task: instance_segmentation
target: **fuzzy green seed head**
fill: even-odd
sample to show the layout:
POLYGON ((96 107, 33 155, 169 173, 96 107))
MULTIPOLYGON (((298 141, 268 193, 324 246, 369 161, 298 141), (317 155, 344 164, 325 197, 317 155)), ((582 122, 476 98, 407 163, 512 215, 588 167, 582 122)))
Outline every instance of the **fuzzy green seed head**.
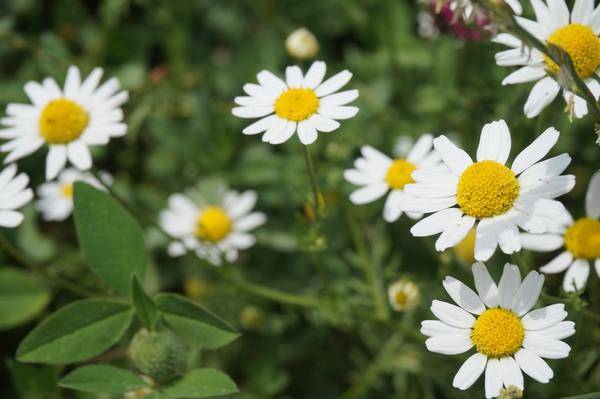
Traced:
POLYGON ((185 347, 178 338, 170 331, 151 332, 145 329, 142 329, 136 333, 131 342, 129 348, 129 355, 138 369, 145 374, 159 382, 167 381, 177 376, 182 374, 185 368, 185 347))

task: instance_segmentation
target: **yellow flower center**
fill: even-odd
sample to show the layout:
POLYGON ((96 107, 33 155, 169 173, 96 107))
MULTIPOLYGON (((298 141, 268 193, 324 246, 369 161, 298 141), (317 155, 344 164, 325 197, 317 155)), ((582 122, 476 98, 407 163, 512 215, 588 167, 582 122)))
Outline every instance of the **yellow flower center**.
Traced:
POLYGON ((399 292, 396 292, 394 297, 395 301, 398 305, 403 306, 407 303, 408 298, 406 293, 402 291, 397 291, 399 292))
POLYGON ((458 258, 465 263, 470 264, 475 262, 474 253, 476 234, 476 229, 471 229, 469 232, 461 242, 453 247, 453 251, 458 258))
POLYGON ((78 104, 73 101, 63 98, 51 101, 47 104, 41 113, 39 120, 40 133, 48 144, 66 144, 75 140, 81 135, 87 126, 89 121, 89 117, 86 111, 78 104))
POLYGON ((61 186, 60 189, 61 194, 65 197, 70 198, 73 196, 73 185, 72 183, 68 183, 61 186))
POLYGON ((202 240, 213 242, 218 242, 227 236, 231 231, 232 227, 232 223, 228 215, 222 208, 215 206, 207 206, 201 213, 197 221, 196 236, 202 240))
POLYGON ((275 102, 275 111, 278 116, 284 119, 298 122, 307 119, 317 111, 319 106, 319 100, 318 98, 312 89, 303 88, 299 89, 289 89, 280 95, 275 102))
MULTIPOLYGON (((553 32, 546 41, 557 46, 558 46, 566 52, 570 57, 577 73, 581 78, 586 79, 592 76, 600 65, 600 40, 590 27, 577 23, 573 23, 560 28, 553 32)), ((559 66, 553 61, 549 57, 545 56, 545 62, 548 70, 556 75, 559 71, 559 66)))
POLYGON ((575 258, 594 259, 600 258, 600 221, 588 218, 579 219, 567 229, 564 235, 565 245, 568 251, 572 253, 575 258))
POLYGON ((402 189, 405 185, 410 183, 414 183, 414 179, 412 177, 412 173, 416 168, 416 166, 409 162, 403 159, 395 159, 387 171, 385 179, 391 189, 402 189))
POLYGON ((500 358, 513 355, 521 348, 525 333, 524 328, 519 317, 509 310, 500 308, 490 308, 483 312, 477 319, 471 333, 471 338, 478 352, 493 358, 500 358))
POLYGON ((487 218, 503 214, 512 208, 514 202, 518 197, 520 188, 518 181, 515 175, 509 168, 495 161, 486 160, 479 162, 473 164, 464 170, 460 177, 457 189, 457 198, 458 204, 462 211, 468 215, 478 218, 487 218))

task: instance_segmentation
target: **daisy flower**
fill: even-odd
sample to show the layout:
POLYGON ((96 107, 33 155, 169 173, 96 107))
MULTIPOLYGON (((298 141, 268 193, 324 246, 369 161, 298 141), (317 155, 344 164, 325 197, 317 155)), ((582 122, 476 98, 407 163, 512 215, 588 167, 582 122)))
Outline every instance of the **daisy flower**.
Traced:
POLYGON ((82 83, 79 69, 72 65, 68 71, 64 87, 60 88, 54 79, 46 78, 41 84, 32 81, 25 84, 24 89, 32 104, 9 103, 6 110, 7 116, 0 121, 6 128, 0 130, 0 138, 10 140, 0 147, 0 151, 9 153, 4 162, 9 163, 33 153, 46 144, 49 149, 46 161, 46 180, 53 180, 65 166, 68 161, 80 170, 86 170, 91 167, 92 161, 88 145, 106 145, 112 137, 123 136, 126 132, 126 124, 122 123, 124 113, 120 107, 128 98, 128 91, 120 91, 119 81, 115 77, 98 86, 103 73, 102 68, 95 68, 82 83))
POLYGON ((198 257, 205 259, 215 265, 221 265, 223 254, 228 262, 235 262, 238 257, 238 251, 249 248, 255 244, 255 236, 249 232, 266 222, 266 216, 260 212, 251 212, 256 203, 257 195, 253 190, 240 193, 230 190, 225 193, 220 204, 209 204, 202 197, 195 201, 182 194, 172 194, 168 201, 169 208, 160 213, 160 221, 161 227, 175 239, 168 247, 168 254, 174 257, 182 255, 189 251, 195 252, 198 257))
MULTIPOLYGON (((536 16, 536 21, 518 17, 516 22, 542 42, 555 45, 563 49, 570 57, 577 73, 584 81, 596 98, 600 97, 600 84, 596 79, 600 65, 600 41, 598 35, 600 31, 600 8, 594 9, 594 0, 576 0, 571 13, 564 0, 550 1, 546 4, 539 0, 531 0, 536 16)), ((501 33, 493 41, 512 48, 496 54, 496 63, 501 66, 521 66, 521 68, 507 76, 502 83, 506 85, 536 81, 524 106, 524 112, 530 119, 536 116, 554 100, 559 93, 561 87, 558 81, 560 66, 536 49, 527 48, 524 52, 525 45, 521 40, 511 34, 501 33)), ((586 101, 569 90, 563 89, 563 96, 577 118, 583 117, 588 111, 586 101)))
POLYGON ((391 306, 394 310, 399 311, 411 310, 418 306, 420 302, 420 292, 418 286, 410 280, 400 280, 392 284, 388 289, 388 299, 391 306))
POLYGON ((243 88, 248 96, 236 97, 234 101, 239 107, 232 108, 233 115, 242 118, 262 118, 244 129, 243 133, 249 135, 264 133, 261 140, 273 144, 280 144, 288 140, 296 131, 302 144, 309 145, 317 139, 318 132, 330 132, 339 128, 340 124, 337 120, 349 119, 356 115, 358 108, 346 105, 358 97, 358 90, 339 91, 353 76, 347 69, 322 82, 326 71, 326 64, 321 61, 315 61, 304 76, 299 66, 287 66, 285 81, 268 71, 263 71, 257 74, 258 84, 248 83, 243 88))
POLYGON ((473 162, 468 154, 454 145, 445 135, 434 139, 434 147, 440 154, 449 172, 414 171, 412 176, 416 183, 406 185, 403 190, 417 200, 407 201, 405 210, 433 214, 420 221, 411 228, 412 236, 428 236, 441 233, 435 245, 438 252, 457 245, 476 225, 475 259, 484 261, 490 258, 498 245, 504 253, 509 254, 522 250, 518 227, 530 233, 543 233, 547 231, 550 218, 565 211, 561 203, 552 199, 569 192, 575 185, 575 176, 561 174, 572 160, 566 153, 539 163, 558 141, 559 133, 555 128, 548 128, 516 157, 510 168, 505 166, 511 147, 511 140, 508 125, 502 120, 487 124, 483 127, 477 153, 477 162, 473 162))
MULTIPOLYGON (((474 6, 470 0, 451 0, 449 6, 450 10, 454 12, 458 11, 461 12, 463 17, 467 19, 471 17, 471 16, 475 10, 474 6)), ((515 14, 520 15, 522 12, 522 7, 519 0, 503 0, 512 10, 515 14)))
POLYGON ((596 272, 600 277, 600 219, 600 172, 596 172, 590 182, 587 193, 585 207, 587 216, 574 220, 568 211, 565 211, 561 218, 553 219, 554 225, 547 233, 538 235, 521 234, 521 240, 524 248, 541 252, 553 251, 564 247, 564 251, 539 270, 545 273, 560 273, 566 270, 563 282, 563 289, 568 292, 576 291, 584 288, 590 273, 590 263, 594 263, 596 272))
MULTIPOLYGON (((395 222, 402 215, 402 203, 412 198, 404 192, 404 185, 413 183, 412 172, 418 169, 431 169, 439 166, 441 158, 437 152, 433 151, 433 136, 424 133, 415 144, 407 146, 406 140, 400 140, 396 146, 399 154, 403 154, 393 160, 371 146, 362 146, 361 151, 362 157, 357 158, 354 164, 354 169, 349 169, 344 172, 344 177, 348 182, 362 187, 350 194, 350 201, 355 204, 364 204, 372 202, 388 194, 384 207, 383 214, 384 221, 395 222)), ((414 219, 419 218, 423 215, 417 212, 407 212, 408 216, 414 219)))
POLYGON ((531 311, 540 294, 544 280, 544 276, 532 270, 522 282, 518 266, 505 264, 499 284, 495 284, 483 263, 477 263, 472 266, 476 292, 455 278, 447 276, 443 282, 443 286, 456 305, 438 300, 432 300, 431 312, 440 320, 427 320, 422 322, 421 333, 429 337, 426 342, 428 351, 449 355, 464 353, 474 347, 476 352, 463 363, 453 380, 453 387, 464 390, 472 386, 485 371, 485 398, 497 397, 503 385, 507 387, 511 385, 524 390, 523 372, 541 383, 547 383, 553 376, 553 371, 542 358, 557 359, 568 357, 570 346, 560 340, 575 334, 574 323, 570 321, 563 321, 567 315, 563 304, 555 304, 531 311))
POLYGON ((30 178, 24 173, 17 174, 17 168, 15 164, 11 164, 0 173, 0 226, 5 227, 14 228, 21 224, 24 218, 23 214, 17 210, 29 202, 33 197, 33 193, 31 189, 27 187, 30 178))
POLYGON ((36 204, 36 208, 41 214, 43 219, 47 221, 62 221, 67 219, 73 212, 73 184, 78 181, 81 181, 91 185, 101 190, 105 190, 103 184, 96 179, 91 173, 85 172, 81 172, 74 168, 67 168, 60 173, 57 180, 44 183, 38 187, 37 192, 39 198, 36 204))

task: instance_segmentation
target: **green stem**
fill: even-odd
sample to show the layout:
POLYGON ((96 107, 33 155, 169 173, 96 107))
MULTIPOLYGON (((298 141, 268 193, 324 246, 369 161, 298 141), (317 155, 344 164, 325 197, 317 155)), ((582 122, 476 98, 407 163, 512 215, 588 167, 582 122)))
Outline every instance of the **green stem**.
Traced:
POLYGON ((316 179, 316 175, 311 155, 307 145, 303 145, 303 152, 310 184, 313 195, 315 215, 316 219, 319 219, 320 211, 320 194, 316 179))
POLYGON ((308 296, 301 296, 287 293, 268 287, 257 284, 244 281, 238 277, 231 275, 224 270, 226 266, 216 268, 219 276, 236 288, 247 293, 276 302, 288 305, 292 305, 307 308, 319 308, 319 300, 316 298, 308 296))
POLYGON ((139 219, 143 220, 146 224, 151 226, 158 230, 162 235, 169 239, 173 239, 173 237, 167 232, 155 221, 153 217, 148 216, 146 213, 134 211, 127 203, 111 186, 104 183, 98 171, 94 168, 90 171, 96 179, 109 194, 124 208, 131 214, 139 219))
POLYGON ((55 276, 49 276, 46 272, 46 268, 33 262, 12 243, 4 234, 0 232, 0 246, 16 261, 36 275, 40 277, 53 286, 63 288, 80 297, 95 297, 101 295, 97 293, 92 292, 80 287, 80 286, 69 281, 55 276))
POLYGON ((374 263, 370 258, 366 242, 360 231, 352 212, 349 209, 347 204, 344 204, 345 212, 347 221, 354 245, 359 256, 361 265, 367 282, 370 287, 377 316, 385 320, 389 320, 389 310, 386 303, 382 285, 379 276, 378 269, 374 263))

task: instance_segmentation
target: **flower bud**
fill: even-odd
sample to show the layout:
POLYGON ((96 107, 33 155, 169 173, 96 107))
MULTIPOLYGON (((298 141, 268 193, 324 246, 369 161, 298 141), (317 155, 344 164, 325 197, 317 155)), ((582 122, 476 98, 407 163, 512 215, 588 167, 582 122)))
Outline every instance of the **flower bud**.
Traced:
POLYGON ((129 355, 138 369, 142 372, 158 382, 168 381, 183 373, 185 366, 185 347, 177 336, 170 331, 150 331, 142 329, 136 333, 131 342, 129 348, 129 355))
POLYGON ((315 56, 319 49, 319 44, 314 34, 307 29, 303 27, 291 33, 286 40, 285 45, 288 52, 292 57, 301 60, 310 59, 315 56))
POLYGON ((388 290, 388 297, 390 304, 395 311, 403 311, 413 309, 420 303, 420 292, 418 286, 410 280, 399 280, 390 286, 388 290))

